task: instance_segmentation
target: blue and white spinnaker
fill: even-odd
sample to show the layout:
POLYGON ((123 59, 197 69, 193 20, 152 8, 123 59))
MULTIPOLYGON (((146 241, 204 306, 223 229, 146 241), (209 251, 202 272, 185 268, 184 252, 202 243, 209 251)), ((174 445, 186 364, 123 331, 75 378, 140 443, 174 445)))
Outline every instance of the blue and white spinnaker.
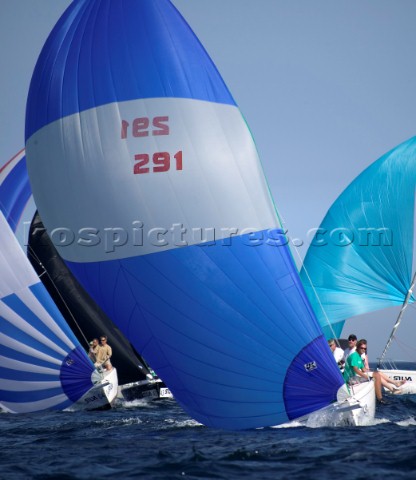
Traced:
POLYGON ((94 368, 91 362, 67 325, 31 266, 2 213, 0 212, 0 369, 0 406, 10 412, 21 413, 52 409, 62 410, 74 404, 93 386, 91 378, 94 368))
POLYGON ((26 167, 26 162, 25 149, 23 149, 15 155, 0 168, 0 209, 8 222, 10 226, 15 233, 19 227, 26 208, 28 209, 28 218, 32 219, 35 209, 29 202, 32 198, 32 194, 26 167))
POLYGON ((75 0, 62 16, 43 47, 32 80, 27 103, 26 147, 28 171, 36 204, 44 223, 59 252, 82 285, 156 371, 189 414, 206 425, 231 429, 238 429, 273 425, 305 415, 335 401, 343 380, 306 297, 279 222, 250 132, 238 107, 199 40, 169 0, 75 0))

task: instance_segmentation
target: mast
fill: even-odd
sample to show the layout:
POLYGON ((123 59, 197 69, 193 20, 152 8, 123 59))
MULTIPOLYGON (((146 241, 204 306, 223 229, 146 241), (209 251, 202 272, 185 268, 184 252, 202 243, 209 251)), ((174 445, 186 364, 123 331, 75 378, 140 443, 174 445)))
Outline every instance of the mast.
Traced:
POLYGON ((412 295, 414 286, 416 281, 416 271, 412 279, 411 284, 404 301, 396 321, 382 354, 378 362, 378 366, 380 366, 385 356, 387 351, 391 344, 394 338, 395 333, 400 323, 404 313, 408 305, 410 299, 412 295))

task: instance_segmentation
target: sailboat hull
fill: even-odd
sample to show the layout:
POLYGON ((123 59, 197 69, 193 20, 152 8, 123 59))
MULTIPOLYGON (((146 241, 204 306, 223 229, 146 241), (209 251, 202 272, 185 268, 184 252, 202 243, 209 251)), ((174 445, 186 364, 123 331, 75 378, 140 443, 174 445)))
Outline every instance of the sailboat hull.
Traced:
POLYGON ((126 401, 143 400, 151 401, 152 400, 165 399, 167 398, 172 399, 173 395, 161 379, 155 379, 153 380, 145 380, 134 382, 120 386, 118 392, 118 397, 126 401))
MULTIPOLYGON (((298 419, 294 422, 313 428, 347 426, 363 426, 371 424, 373 422, 375 415, 376 400, 375 393, 374 382, 366 382, 350 387, 350 395, 330 405, 298 419)), ((342 394, 347 392, 346 388, 342 386, 342 394)))
POLYGON ((370 424, 375 418, 376 400, 374 382, 372 381, 355 385, 351 387, 352 398, 348 400, 350 404, 354 404, 354 402, 358 402, 361 408, 357 409, 351 411, 352 420, 352 424, 358 426, 362 426, 370 424))
POLYGON ((416 394, 416 370, 389 369, 379 369, 379 371, 383 373, 393 380, 398 381, 406 380, 406 382, 400 389, 400 394, 416 394))
POLYGON ((81 397, 70 409, 71 411, 76 410, 106 410, 111 408, 117 396, 118 386, 118 381, 117 372, 114 367, 110 372, 106 372, 100 382, 98 383, 81 397))

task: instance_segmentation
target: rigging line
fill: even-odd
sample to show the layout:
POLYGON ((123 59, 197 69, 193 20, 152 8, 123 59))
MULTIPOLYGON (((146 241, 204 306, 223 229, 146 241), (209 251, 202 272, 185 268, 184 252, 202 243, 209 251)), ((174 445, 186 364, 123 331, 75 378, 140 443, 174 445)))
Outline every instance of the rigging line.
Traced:
POLYGON ((416 272, 415 272, 412 279, 411 284, 407 293, 404 301, 396 321, 382 354, 379 359, 379 366, 384 358, 394 338, 394 336, 400 323, 404 313, 408 305, 410 299, 412 295, 414 286, 416 281, 416 272))
POLYGON ((406 350, 412 354, 413 355, 415 355, 416 350, 414 346, 411 346, 407 344, 401 340, 397 338, 394 338, 395 342, 404 350, 406 350))
POLYGON ((415 356, 415 354, 416 350, 414 346, 413 347, 407 344, 399 339, 395 338, 394 341, 399 345, 402 350, 415 356))
POLYGON ((331 324, 324 308, 321 302, 318 294, 314 286, 307 270, 302 261, 302 259, 299 252, 297 248, 295 246, 295 250, 308 279, 310 284, 317 299, 328 326, 330 329, 333 337, 338 347, 340 347, 340 344, 333 328, 332 324, 331 324))
POLYGON ((33 248, 28 244, 28 249, 30 250, 30 254, 35 260, 38 264, 44 271, 37 277, 41 278, 46 272, 46 274, 54 288, 68 312, 78 329, 84 340, 86 345, 89 346, 88 340, 80 327, 68 305, 64 299, 57 286, 53 280, 51 276, 39 258, 36 254, 33 248))

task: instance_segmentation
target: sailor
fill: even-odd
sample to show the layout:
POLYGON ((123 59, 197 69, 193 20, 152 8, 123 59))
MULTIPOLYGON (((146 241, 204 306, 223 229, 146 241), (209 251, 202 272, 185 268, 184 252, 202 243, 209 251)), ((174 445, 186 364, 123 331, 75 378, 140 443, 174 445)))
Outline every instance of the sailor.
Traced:
POLYGON ((107 343, 107 336, 103 335, 100 338, 100 344, 97 352, 95 366, 98 367, 102 367, 108 371, 112 370, 112 365, 110 361, 112 354, 112 348, 107 343))
POLYGON ((346 362, 349 355, 356 351, 357 340, 357 336, 354 334, 350 334, 348 338, 348 346, 344 351, 344 355, 343 359, 345 363, 346 362))
POLYGON ((371 378, 365 370, 364 362, 361 357, 361 353, 365 352, 367 348, 367 343, 364 339, 357 343, 357 351, 355 350, 347 356, 347 359, 345 365, 345 370, 343 374, 346 383, 352 385, 363 382, 370 381, 371 378))
POLYGON ((90 343, 90 347, 89 349, 88 356, 92 361, 94 364, 96 361, 98 360, 96 360, 99 347, 99 343, 98 338, 94 338, 90 343))
POLYGON ((382 396, 382 387, 388 389, 391 393, 395 393, 407 381, 396 381, 391 379, 381 372, 377 371, 371 372, 366 371, 363 357, 367 350, 367 341, 364 339, 360 339, 357 344, 356 349, 352 354, 348 356, 345 367, 344 378, 347 384, 353 385, 362 382, 374 380, 376 397, 379 403, 387 403, 382 396))
POLYGON ((333 353, 335 360, 337 363, 342 373, 344 370, 344 366, 345 362, 343 358, 344 356, 344 350, 337 346, 334 338, 332 338, 328 340, 328 344, 330 348, 333 353))

